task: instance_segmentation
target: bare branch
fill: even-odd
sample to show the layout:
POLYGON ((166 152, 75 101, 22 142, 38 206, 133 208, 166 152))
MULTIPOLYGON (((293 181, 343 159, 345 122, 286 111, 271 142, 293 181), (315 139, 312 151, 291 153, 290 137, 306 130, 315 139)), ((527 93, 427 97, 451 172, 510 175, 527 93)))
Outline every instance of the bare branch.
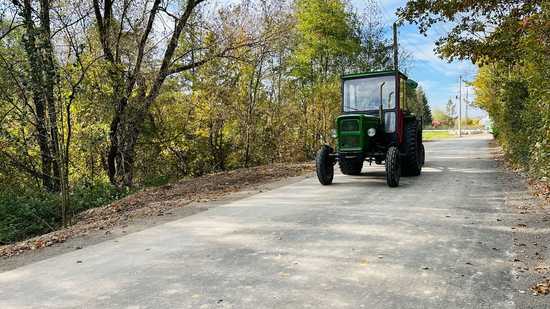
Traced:
POLYGON ((247 42, 231 46, 218 53, 214 54, 203 59, 195 62, 181 65, 172 67, 171 69, 167 71, 167 76, 173 74, 183 72, 201 66, 210 61, 216 58, 234 58, 228 54, 231 53, 229 52, 239 49, 247 47, 253 47, 259 43, 255 41, 253 42, 247 42))
POLYGON ((159 6, 161 1, 159 0, 155 0, 152 7, 147 24, 146 28, 141 38, 140 42, 138 46, 138 54, 134 68, 134 69, 128 81, 127 88, 126 87, 127 94, 131 92, 135 84, 137 74, 140 72, 144 54, 144 50, 150 33, 152 29, 156 14, 157 14, 159 6))

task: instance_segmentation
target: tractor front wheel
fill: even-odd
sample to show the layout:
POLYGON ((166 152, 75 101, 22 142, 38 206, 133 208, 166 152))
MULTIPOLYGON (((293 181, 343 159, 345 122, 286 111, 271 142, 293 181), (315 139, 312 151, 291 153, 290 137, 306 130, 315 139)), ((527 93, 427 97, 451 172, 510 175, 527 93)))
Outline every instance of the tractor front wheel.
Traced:
POLYGON ((388 186, 393 187, 397 187, 399 184, 401 174, 400 153, 398 147, 392 146, 387 150, 385 164, 386 174, 386 178, 388 186))
POLYGON ((316 171, 319 182, 323 185, 329 185, 332 183, 334 175, 334 158, 330 156, 333 152, 332 148, 326 145, 325 145, 317 152, 316 159, 316 171))

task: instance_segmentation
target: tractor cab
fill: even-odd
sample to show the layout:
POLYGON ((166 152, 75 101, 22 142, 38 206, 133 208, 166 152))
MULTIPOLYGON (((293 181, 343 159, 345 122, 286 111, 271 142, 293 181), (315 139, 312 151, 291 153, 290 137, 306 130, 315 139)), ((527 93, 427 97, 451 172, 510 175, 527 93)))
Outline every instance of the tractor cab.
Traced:
POLYGON ((407 97, 413 94, 412 92, 417 87, 417 83, 409 79, 404 73, 393 71, 375 72, 351 74, 342 76, 342 114, 337 120, 342 120, 356 117, 353 115, 365 115, 361 117, 375 118, 380 127, 385 133, 385 139, 390 143, 401 143, 403 137, 401 133, 404 123, 404 118, 412 116, 407 105, 407 97))

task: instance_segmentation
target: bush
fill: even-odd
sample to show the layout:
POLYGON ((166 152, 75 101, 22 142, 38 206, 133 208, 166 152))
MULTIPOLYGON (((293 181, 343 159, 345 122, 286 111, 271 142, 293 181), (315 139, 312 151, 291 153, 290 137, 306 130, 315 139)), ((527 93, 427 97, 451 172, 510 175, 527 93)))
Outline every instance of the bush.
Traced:
POLYGON ((513 67, 496 64, 481 67, 474 83, 476 90, 476 104, 488 112, 492 120, 492 130, 508 158, 513 164, 526 170, 531 177, 543 179, 550 177, 550 95, 550 80, 545 70, 550 64, 550 57, 546 54, 533 52, 529 54, 530 49, 527 49, 527 56, 531 55, 532 58, 526 58, 521 65, 517 65, 513 67))
POLYGON ((52 194, 46 193, 7 191, 2 191, 0 194, 0 244, 7 244, 52 231, 59 227, 61 220, 58 212, 59 196, 52 194))
POLYGON ((100 182, 102 183, 86 184, 79 184, 74 187, 71 193, 71 213, 76 214, 89 209, 106 205, 129 194, 130 190, 120 190, 114 187, 109 183, 100 182))
MULTIPOLYGON (((53 231, 60 228, 62 224, 61 220, 60 207, 61 199, 59 194, 38 192, 21 189, 4 189, 0 194, 0 245, 8 244, 53 231)), ((79 184, 74 187, 70 195, 70 205, 69 214, 76 214, 91 208, 102 206, 110 203, 127 195, 130 191, 119 191, 108 183, 96 183, 94 184, 79 184)))

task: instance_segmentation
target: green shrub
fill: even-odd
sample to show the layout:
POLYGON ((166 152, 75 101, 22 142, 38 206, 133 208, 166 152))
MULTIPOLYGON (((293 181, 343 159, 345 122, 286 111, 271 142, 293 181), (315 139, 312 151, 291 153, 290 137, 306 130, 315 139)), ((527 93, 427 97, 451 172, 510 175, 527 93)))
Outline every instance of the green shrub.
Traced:
MULTIPOLYGON (((53 231, 61 227, 60 205, 61 201, 59 194, 32 191, 21 189, 4 189, 0 194, 0 245, 8 244, 53 231)), ((110 203, 127 195, 130 191, 119 191, 108 183, 95 183, 93 184, 80 184, 74 186, 70 195, 70 203, 69 214, 76 214, 91 208, 102 206, 110 203)))
POLYGON ((71 213, 76 214, 89 209, 106 205, 125 196, 131 192, 127 190, 119 190, 108 183, 102 182, 101 183, 85 184, 79 184, 74 187, 70 195, 71 207, 71 213))
POLYGON ((46 193, 41 193, 21 192, 10 190, 10 191, 0 191, 0 244, 7 244, 52 231, 59 227, 61 221, 58 211, 58 207, 60 199, 57 195, 46 193))

